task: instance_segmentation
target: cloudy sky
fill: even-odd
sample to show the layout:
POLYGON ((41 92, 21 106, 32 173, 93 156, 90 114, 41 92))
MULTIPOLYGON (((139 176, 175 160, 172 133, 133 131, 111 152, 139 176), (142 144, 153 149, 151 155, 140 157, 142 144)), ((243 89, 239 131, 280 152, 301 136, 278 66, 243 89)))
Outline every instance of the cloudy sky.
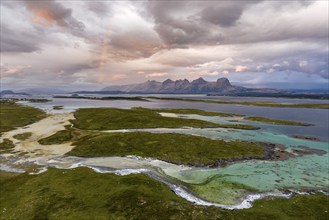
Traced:
POLYGON ((148 80, 183 79, 193 80, 201 76, 210 81, 225 76, 233 83, 252 87, 311 88, 326 88, 328 81, 328 1, 201 1, 95 1, 43 0, 7 1, 1 0, 1 89, 18 89, 38 87, 52 87, 72 90, 83 89, 99 89, 108 85, 136 83, 148 80))

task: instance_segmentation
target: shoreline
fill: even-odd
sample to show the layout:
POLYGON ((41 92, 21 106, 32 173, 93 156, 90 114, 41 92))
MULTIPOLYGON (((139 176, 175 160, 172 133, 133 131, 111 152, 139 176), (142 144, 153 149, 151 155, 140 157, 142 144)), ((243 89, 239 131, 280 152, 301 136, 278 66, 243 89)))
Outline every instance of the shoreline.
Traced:
MULTIPOLYGON (((108 170, 107 168, 103 167, 88 165, 83 164, 82 162, 78 162, 66 168, 61 168, 57 166, 46 166, 40 169, 40 171, 35 173, 27 173, 30 175, 38 175, 42 173, 47 172, 48 168, 53 168, 65 170, 70 169, 74 169, 79 167, 83 167, 88 168, 92 170, 97 173, 112 174, 120 176, 124 176, 134 174, 144 174, 155 180, 160 182, 166 185, 178 196, 196 205, 205 206, 211 206, 224 209, 231 210, 248 209, 253 207, 253 203, 258 200, 269 198, 286 198, 288 199, 298 195, 310 195, 314 194, 319 193, 329 196, 329 192, 326 192, 324 189, 306 188, 299 190, 283 189, 281 192, 283 193, 247 193, 242 199, 240 203, 231 205, 223 204, 212 202, 207 201, 196 195, 189 189, 185 189, 184 185, 180 185, 173 179, 167 178, 166 175, 162 176, 161 174, 156 171, 152 169, 126 169, 108 170)), ((13 172, 18 174, 22 174, 22 172, 13 172)), ((8 172, 7 170, 2 172, 8 172)))

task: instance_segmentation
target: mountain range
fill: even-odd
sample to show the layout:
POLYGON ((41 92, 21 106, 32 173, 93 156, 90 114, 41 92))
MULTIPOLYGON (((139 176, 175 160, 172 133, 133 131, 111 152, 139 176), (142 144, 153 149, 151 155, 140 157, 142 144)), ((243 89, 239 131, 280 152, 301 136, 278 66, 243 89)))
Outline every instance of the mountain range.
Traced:
POLYGON ((231 84, 227 78, 220 78, 214 82, 209 82, 200 77, 197 79, 190 82, 187 79, 174 81, 170 79, 160 82, 154 80, 150 80, 146 82, 138 84, 133 84, 117 86, 109 86, 102 89, 101 91, 110 92, 114 92, 114 91, 118 92, 133 93, 161 93, 184 94, 198 94, 221 93, 231 93, 235 91, 239 91, 243 89, 243 87, 238 87, 231 84))
POLYGON ((188 79, 174 81, 170 79, 160 82, 154 80, 150 80, 144 83, 124 85, 114 86, 109 86, 104 88, 100 91, 81 91, 77 93, 82 93, 109 94, 122 94, 126 93, 135 94, 198 94, 217 95, 238 96, 265 97, 275 97, 298 98, 325 99, 329 98, 328 91, 321 91, 317 92, 313 91, 284 90, 280 89, 262 88, 249 88, 232 85, 227 78, 220 78, 216 81, 210 83, 201 77, 190 82, 188 79))

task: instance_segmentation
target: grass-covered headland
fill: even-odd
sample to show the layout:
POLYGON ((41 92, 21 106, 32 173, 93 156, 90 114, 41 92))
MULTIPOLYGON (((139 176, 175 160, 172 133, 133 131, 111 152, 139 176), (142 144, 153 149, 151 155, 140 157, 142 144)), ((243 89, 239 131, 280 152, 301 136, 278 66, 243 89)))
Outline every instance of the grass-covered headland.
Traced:
POLYGON ((74 99, 81 99, 96 100, 113 101, 121 100, 132 101, 144 101, 148 102, 149 100, 145 98, 139 97, 133 97, 117 96, 99 97, 82 96, 76 95, 78 94, 74 94, 71 96, 55 96, 52 98, 57 98, 74 99))
POLYGON ((230 113, 216 112, 205 111, 196 109, 168 109, 164 108, 166 109, 153 109, 153 111, 158 112, 168 113, 181 114, 192 114, 204 116, 211 116, 228 117, 238 116, 242 116, 244 115, 230 113))
POLYGON ((74 114, 75 118, 72 122, 76 128, 88 130, 109 130, 130 129, 153 128, 169 128, 192 127, 196 128, 215 127, 219 127, 241 129, 255 130, 259 128, 250 125, 240 124, 218 124, 201 120, 178 118, 164 117, 159 114, 159 112, 164 112, 190 114, 198 113, 202 115, 220 116, 224 115, 229 117, 229 114, 225 113, 207 112, 199 110, 176 109, 158 109, 158 110, 142 108, 125 109, 107 108, 86 108, 84 109, 78 109, 74 114))
POLYGON ((220 219, 253 220, 257 219, 268 220, 280 219, 291 220, 297 219, 302 220, 326 220, 328 216, 328 196, 320 194, 296 196, 290 199, 275 198, 264 199, 256 201, 251 209, 233 210, 233 211, 212 207, 197 206, 175 195, 166 185, 154 180, 143 174, 137 174, 125 176, 118 176, 114 174, 103 174, 97 173, 87 168, 78 168, 70 170, 50 169, 46 172, 39 175, 15 174, 0 172, 0 219, 98 219, 186 219, 205 220, 220 219))
POLYGON ((108 108, 97 108, 93 109, 86 108, 84 109, 78 109, 74 114, 76 119, 72 121, 73 124, 76 128, 90 130, 109 130, 128 129, 151 128, 176 128, 185 126, 192 127, 217 127, 217 124, 200 120, 188 119, 174 118, 164 117, 152 110, 143 108, 124 109, 108 108))
POLYGON ((260 122, 272 124, 285 125, 302 126, 312 126, 312 124, 300 122, 286 120, 282 120, 272 119, 262 117, 250 116, 251 117, 247 117, 244 119, 248 120, 260 122))
POLYGON ((266 150, 262 144, 240 141, 235 141, 227 142, 220 140, 213 140, 203 137, 189 135, 168 133, 159 134, 143 132, 133 132, 129 133, 117 133, 103 134, 90 138, 83 138, 73 144, 77 146, 67 154, 73 156, 88 157, 111 156, 121 156, 134 155, 146 158, 150 157, 178 164, 186 164, 198 166, 218 165, 222 162, 233 160, 249 159, 253 158, 262 159, 268 158, 270 153, 266 150))
POLYGON ((24 106, 16 104, 13 102, 9 102, 1 101, 0 104, 0 134, 7 131, 12 130, 18 127, 22 127, 35 122, 46 117, 46 113, 38 109, 32 107, 24 106))

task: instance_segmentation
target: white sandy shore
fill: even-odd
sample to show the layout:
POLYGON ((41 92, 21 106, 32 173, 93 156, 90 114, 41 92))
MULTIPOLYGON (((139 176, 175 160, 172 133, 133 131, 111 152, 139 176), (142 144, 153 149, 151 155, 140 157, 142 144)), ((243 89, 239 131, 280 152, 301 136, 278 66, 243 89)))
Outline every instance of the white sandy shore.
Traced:
POLYGON ((73 113, 66 113, 62 114, 54 114, 50 115, 46 118, 39 121, 33 124, 4 133, 0 139, 0 143, 6 138, 12 141, 15 145, 14 151, 17 153, 27 153, 29 157, 34 157, 38 155, 42 155, 46 157, 51 157, 63 155, 71 150, 73 147, 70 143, 54 145, 42 145, 38 143, 38 140, 47 137, 56 133, 57 131, 64 130, 66 125, 70 125, 69 120, 74 119, 73 113), (25 133, 30 131, 33 135, 27 139, 22 141, 18 140, 13 137, 17 134, 25 133))

